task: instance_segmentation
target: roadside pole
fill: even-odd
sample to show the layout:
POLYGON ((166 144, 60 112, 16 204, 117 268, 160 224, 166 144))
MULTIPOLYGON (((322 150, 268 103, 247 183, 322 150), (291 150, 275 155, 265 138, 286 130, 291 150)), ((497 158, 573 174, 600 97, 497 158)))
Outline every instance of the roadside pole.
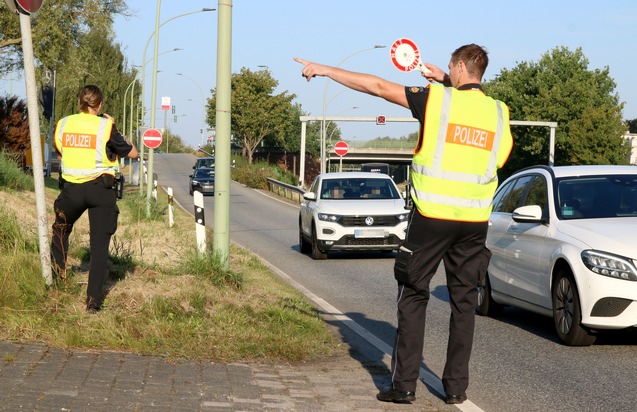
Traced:
MULTIPOLYGON (((157 71, 158 59, 158 51, 160 19, 161 0, 157 1, 154 45, 153 70, 152 82, 151 103, 150 124, 150 128, 155 128, 156 96, 157 71)), ((146 216, 150 218, 151 210, 151 200, 153 187, 150 180, 147 183, 146 208, 146 216)), ((148 179, 152 179, 154 174, 153 171, 154 149, 149 148, 148 155, 148 179)))
POLYGON ((232 14, 232 0, 219 0, 218 5, 217 61, 216 133, 215 158, 215 206, 213 214, 213 227, 214 231, 213 244, 213 252, 220 260, 223 269, 229 270, 229 260, 230 238, 229 232, 230 212, 230 175, 231 169, 230 165, 231 149, 230 141, 231 131, 231 44, 232 14))
POLYGON ((42 275, 45 279, 47 287, 52 285, 52 277, 49 239, 48 234, 44 177, 43 173, 42 146, 40 135, 39 117, 34 62, 34 57, 30 14, 20 13, 20 22, 24 63, 24 68, 27 98, 28 117, 30 136, 37 215, 40 258, 42 269, 42 275))

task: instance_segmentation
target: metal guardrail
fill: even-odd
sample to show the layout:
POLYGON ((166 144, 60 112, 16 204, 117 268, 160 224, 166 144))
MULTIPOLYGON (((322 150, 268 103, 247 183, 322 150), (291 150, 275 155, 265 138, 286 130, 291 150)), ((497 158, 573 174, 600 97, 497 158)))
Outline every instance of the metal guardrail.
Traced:
POLYGON ((276 194, 281 197, 297 202, 299 205, 303 200, 303 194, 307 192, 300 187, 281 182, 271 178, 267 178, 268 186, 268 190, 276 194))

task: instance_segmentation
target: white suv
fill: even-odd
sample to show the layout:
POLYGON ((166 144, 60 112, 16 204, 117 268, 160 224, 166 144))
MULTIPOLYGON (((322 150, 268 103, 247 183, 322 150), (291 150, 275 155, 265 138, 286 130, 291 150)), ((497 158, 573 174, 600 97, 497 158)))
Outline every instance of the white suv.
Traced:
POLYGON ((558 337, 567 345, 580 346, 592 344, 599 330, 633 328, 637 325, 637 166, 572 166, 554 167, 538 166, 517 172, 502 183, 495 195, 488 228, 487 246, 493 254, 488 269, 487 277, 480 282, 478 313, 482 315, 497 314, 503 305, 510 305, 552 317, 558 337))
POLYGON ((302 253, 310 252, 313 259, 326 259, 328 250, 369 250, 392 251, 398 248, 405 235, 409 212, 405 207, 405 202, 393 180, 388 175, 368 172, 345 172, 320 174, 313 183, 309 191, 304 194, 304 199, 300 207, 299 230, 300 249, 302 253))

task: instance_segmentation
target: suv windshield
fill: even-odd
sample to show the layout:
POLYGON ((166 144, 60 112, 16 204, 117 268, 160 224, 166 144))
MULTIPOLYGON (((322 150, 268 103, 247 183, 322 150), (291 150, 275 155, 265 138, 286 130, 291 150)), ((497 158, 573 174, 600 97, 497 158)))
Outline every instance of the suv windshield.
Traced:
POLYGON ((205 168, 209 168, 214 167, 215 163, 215 158, 200 158, 198 159, 197 159, 195 164, 194 169, 205 168))
POLYGON ((195 171, 194 178, 203 178, 214 177, 215 173, 215 172, 214 168, 206 168, 204 169, 198 169, 195 171))
POLYGON ((588 176, 568 177, 557 180, 557 197, 558 213, 562 219, 580 219, 637 216, 637 175, 601 175, 599 176, 588 176))
POLYGON ((395 187, 389 179, 361 178, 345 178, 341 179, 327 179, 322 182, 320 198, 325 199, 397 199, 401 197, 395 187))

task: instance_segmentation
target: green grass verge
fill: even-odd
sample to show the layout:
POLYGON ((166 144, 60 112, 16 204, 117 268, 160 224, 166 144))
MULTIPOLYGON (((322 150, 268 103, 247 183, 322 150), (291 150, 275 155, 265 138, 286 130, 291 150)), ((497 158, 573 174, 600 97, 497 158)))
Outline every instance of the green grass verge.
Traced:
MULTIPOLYGON (((231 246, 229 271, 211 251, 201 254, 196 251, 194 218, 175 207, 175 225, 169 229, 167 198, 160 190, 158 201, 153 201, 151 217, 146 217, 146 200, 138 196, 136 187, 128 187, 125 198, 119 202, 120 214, 118 229, 111 243, 110 258, 110 279, 103 311, 93 315, 86 312, 84 306, 89 256, 88 244, 88 220, 85 215, 77 224, 71 237, 68 280, 47 288, 42 277, 37 242, 37 223, 32 192, 15 193, 0 185, 0 212, 4 218, 0 222, 0 294, 0 339, 22 341, 42 342, 57 347, 119 350, 177 358, 211 359, 224 362, 248 361, 267 362, 315 360, 342 351, 339 342, 304 296, 274 274, 247 250, 231 246)), ((54 182, 47 181, 47 200, 50 223, 53 218, 52 205, 57 193, 54 182)), ((209 245, 213 233, 209 232, 209 245)))

